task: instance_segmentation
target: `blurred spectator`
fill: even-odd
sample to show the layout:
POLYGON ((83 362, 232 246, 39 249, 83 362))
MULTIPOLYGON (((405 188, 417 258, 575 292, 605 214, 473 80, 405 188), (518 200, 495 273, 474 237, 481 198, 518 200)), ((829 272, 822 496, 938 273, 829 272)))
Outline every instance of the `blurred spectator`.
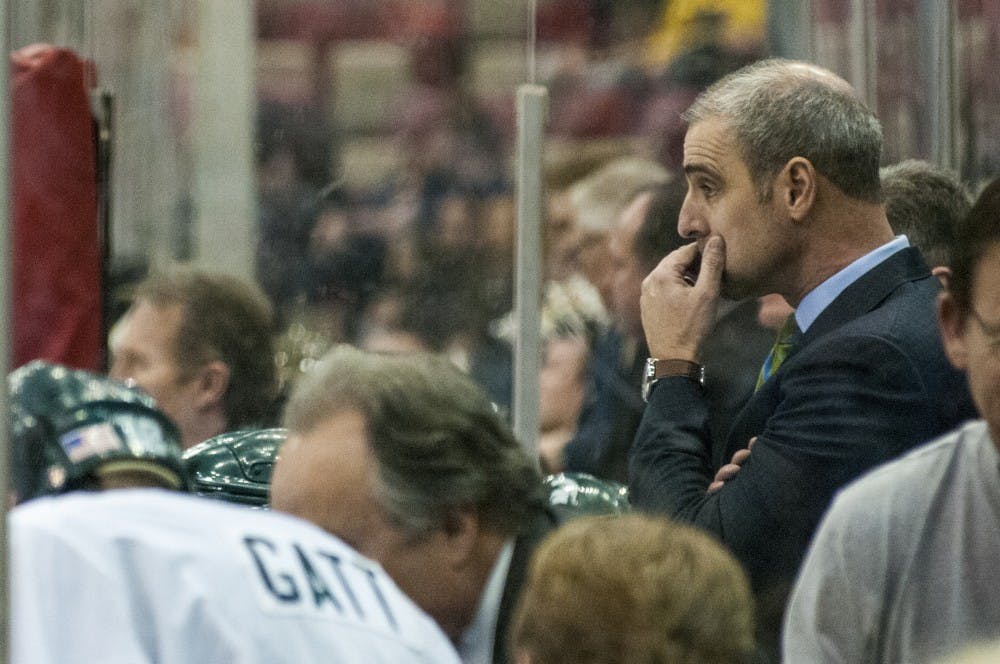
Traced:
POLYGON ((562 451, 566 444, 573 436, 577 427, 577 420, 582 406, 587 380, 587 366, 590 353, 590 341, 587 337, 569 334, 555 336, 544 340, 544 354, 539 376, 540 408, 539 414, 540 432, 538 443, 538 450, 543 469, 548 473, 563 471, 562 451))
MULTIPOLYGON (((628 449, 624 439, 630 440, 634 427, 630 429, 628 421, 634 419, 636 394, 629 384, 629 376, 634 368, 632 355, 637 351, 636 341, 620 331, 604 325, 593 333, 587 369, 587 384, 583 407, 574 413, 569 413, 577 422, 572 438, 562 441, 574 445, 575 458, 567 458, 566 451, 548 450, 549 470, 556 472, 565 469, 585 472, 624 482, 624 471, 614 466, 615 450, 628 449)), ((619 260, 611 253, 616 223, 638 191, 669 182, 673 176, 657 163, 640 157, 628 155, 611 160, 569 186, 566 195, 572 217, 573 269, 587 280, 597 291, 605 309, 614 314, 614 280, 619 260)))
POLYGON ((506 176, 502 138, 491 118, 467 93, 462 83, 468 64, 464 31, 454 29, 459 6, 449 2, 422 3, 414 15, 401 20, 413 22, 417 36, 409 36, 415 85, 401 96, 393 121, 394 140, 405 160, 381 194, 385 205, 374 213, 371 227, 385 243, 384 287, 391 290, 380 297, 378 309, 359 315, 353 338, 363 347, 401 350, 421 348, 444 353, 479 381, 498 405, 509 406, 511 389, 510 349, 489 335, 488 322, 509 309, 512 295, 513 204, 506 176))
MULTIPOLYGON (((614 36, 616 12, 613 0, 544 0, 539 3, 536 17, 539 40, 579 43, 590 50, 598 51, 610 47, 614 36)), ((635 4, 648 4, 648 2, 635 2, 635 4)))
POLYGON ((913 245, 918 247, 934 273, 946 283, 951 263, 951 253, 956 227, 967 214, 972 204, 972 195, 956 173, 921 160, 907 160, 880 169, 884 204, 890 225, 897 234, 905 234, 913 245))
POLYGON ((275 418, 277 386, 273 340, 274 330, 271 309, 265 296, 257 287, 228 275, 201 271, 188 266, 177 266, 148 277, 136 290, 134 302, 113 331, 110 345, 113 360, 109 376, 140 387, 155 399, 158 407, 178 425, 185 448, 228 430, 266 425, 275 418))
POLYGON ((308 250, 304 257, 306 269, 305 295, 307 304, 329 320, 325 328, 331 344, 354 339, 357 332, 357 323, 372 296, 382 285, 387 246, 384 238, 360 228, 354 216, 354 206, 347 193, 339 184, 327 186, 322 195, 309 237, 308 250))
POLYGON ((580 181, 603 165, 631 153, 631 145, 622 141, 592 141, 582 144, 553 142, 546 150, 545 180, 546 208, 543 241, 543 265, 547 280, 561 281, 576 271, 577 242, 575 209, 568 191, 573 184, 580 181))
POLYGON ((305 287, 302 257, 306 254, 314 218, 317 197, 330 178, 331 137, 322 114, 316 108, 291 106, 274 102, 263 102, 258 110, 256 151, 259 227, 255 272, 257 279, 275 307, 278 319, 283 320, 288 309, 305 287))
MULTIPOLYGON (((566 207, 558 229, 550 222, 550 238, 561 245, 549 254, 564 262, 558 272, 569 275, 548 283, 543 294, 543 328, 549 318, 557 328, 571 318, 578 318, 574 333, 587 341, 583 346, 576 345, 577 351, 617 343, 617 337, 607 340, 607 310, 611 297, 611 266, 608 243, 615 220, 635 191, 652 184, 667 182, 672 176, 657 163, 637 157, 627 156, 614 159, 568 186, 561 201, 566 207)), ((569 373, 558 378, 554 375, 558 368, 550 363, 545 369, 547 385, 560 384, 570 390, 559 407, 564 409, 561 423, 548 422, 544 431, 546 468, 553 473, 563 469, 562 456, 556 443, 565 444, 576 427, 567 427, 565 423, 576 422, 579 415, 578 401, 574 395, 581 382, 575 364, 568 362, 559 366, 569 373)), ((513 340, 515 322, 510 314, 494 326, 500 337, 513 340)), ((553 414, 555 405, 547 402, 561 399, 555 392, 546 392, 542 409, 553 414)), ((543 337, 551 338, 543 329, 543 337)))
MULTIPOLYGON (((546 282, 542 299, 541 322, 541 336, 543 351, 540 381, 540 434, 539 447, 543 468, 548 472, 558 472, 563 469, 562 450, 565 444, 575 433, 585 387, 588 380, 588 365, 595 340, 606 332, 608 323, 607 313, 596 289, 579 274, 574 274, 564 280, 546 282)), ((512 312, 491 323, 491 331, 495 338, 502 340, 509 349, 514 344, 517 323, 512 312)))
MULTIPOLYGON (((588 366, 594 341, 606 331, 607 323, 605 311, 596 290, 578 274, 562 282, 549 282, 546 287, 542 312, 541 333, 544 349, 540 378, 540 433, 538 448, 543 469, 550 473, 563 471, 563 447, 575 434, 588 380, 588 366)), ((515 331, 513 319, 507 318, 498 327, 502 337, 512 344, 515 331)))
POLYGON ((418 261, 414 273, 400 286, 403 299, 398 326, 414 334, 432 351, 444 353, 458 366, 472 375, 498 405, 509 408, 512 392, 512 362, 510 347, 490 334, 490 322, 512 307, 512 248, 491 243, 510 241, 510 235, 498 227, 504 220, 496 196, 486 199, 456 185, 443 192, 416 233, 418 261))
POLYGON ((567 192, 573 215, 576 246, 576 269, 597 288, 606 307, 610 300, 610 258, 608 250, 609 235, 618 216, 630 201, 638 190, 655 184, 664 184, 672 179, 672 174, 655 162, 639 157, 627 156, 609 162, 570 186, 567 192))
POLYGON ((340 183, 329 184, 316 198, 305 253, 295 259, 300 278, 294 302, 286 307, 286 327, 277 341, 277 361, 282 394, 286 394, 300 375, 307 370, 334 344, 356 341, 363 328, 368 305, 384 285, 388 249, 386 238, 362 227, 354 199, 340 183))
POLYGON ((375 296, 360 325, 354 344, 362 350, 387 353, 430 352, 431 348, 418 331, 411 325, 404 314, 407 305, 404 291, 398 286, 394 284, 384 288, 375 296))
POLYGON ((460 35, 450 34, 436 39, 417 39, 415 57, 411 60, 417 84, 402 95, 393 119, 394 139, 406 161, 389 186, 389 195, 396 210, 398 230, 420 234, 432 232, 441 200, 458 190, 477 198, 485 198, 506 188, 506 170, 502 154, 502 136, 491 118, 466 91, 460 83, 467 67, 466 45, 460 35))
POLYGON ((716 541, 698 530, 657 517, 633 514, 618 516, 584 516, 568 523, 549 536, 535 552, 510 632, 511 648, 520 664, 575 664, 581 662, 616 664, 683 662, 691 664, 744 664, 753 653, 753 602, 747 579, 738 562, 716 541))
POLYGON ((662 13, 659 23, 648 37, 646 57, 648 64, 654 67, 665 67, 693 48, 706 43, 719 44, 729 50, 745 53, 756 53, 764 41, 767 6, 765 0, 672 0, 663 4, 662 13))

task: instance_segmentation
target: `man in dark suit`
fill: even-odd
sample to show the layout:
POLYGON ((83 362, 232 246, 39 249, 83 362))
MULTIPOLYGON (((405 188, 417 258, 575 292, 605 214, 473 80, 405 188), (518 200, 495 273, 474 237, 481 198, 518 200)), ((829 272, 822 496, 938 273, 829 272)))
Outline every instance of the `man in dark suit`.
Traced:
POLYGON ((677 223, 680 235, 697 241, 668 255, 643 283, 642 318, 651 358, 646 372, 649 400, 630 459, 630 487, 635 505, 697 524, 718 536, 746 566, 758 597, 765 649, 773 651, 785 596, 818 521, 836 490, 862 472, 974 415, 970 397, 961 377, 946 361, 935 323, 934 304, 939 285, 918 253, 903 236, 894 238, 880 201, 879 172, 881 133, 879 123, 846 82, 826 70, 802 63, 772 60, 746 67, 709 88, 689 109, 683 161, 689 189, 677 223), (703 344, 721 298, 738 299, 779 292, 795 309, 795 325, 778 354, 766 363, 772 370, 731 427, 724 459, 756 438, 754 448, 738 474, 713 493, 705 491, 713 477, 707 405, 699 380, 703 344))
POLYGON ((401 588, 436 621, 455 644, 465 664, 507 664, 506 630, 532 551, 545 534, 555 526, 555 517, 547 507, 546 492, 533 458, 518 443, 477 384, 443 357, 427 355, 377 355, 345 347, 336 348, 299 380, 286 408, 285 419, 289 432, 273 471, 270 506, 312 521, 380 563, 401 588))

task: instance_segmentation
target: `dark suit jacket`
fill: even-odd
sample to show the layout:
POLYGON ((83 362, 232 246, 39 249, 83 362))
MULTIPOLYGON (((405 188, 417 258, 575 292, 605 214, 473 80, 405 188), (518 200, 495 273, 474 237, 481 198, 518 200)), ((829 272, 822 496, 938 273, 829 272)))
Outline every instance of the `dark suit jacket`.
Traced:
POLYGON ((916 250, 911 248, 894 254, 846 289, 822 313, 794 347, 777 373, 751 398, 734 423, 727 440, 726 459, 757 435, 757 443, 738 475, 715 494, 705 495, 714 472, 709 445, 707 402, 700 388, 687 378, 666 378, 655 385, 634 443, 630 464, 630 495, 634 505, 697 524, 720 538, 745 565, 759 598, 776 594, 775 616, 760 615, 761 621, 780 620, 780 607, 819 520, 837 489, 867 470, 975 415, 964 377, 948 364, 941 344, 934 307, 939 285, 916 250))
POLYGON ((557 518, 554 513, 547 509, 539 513, 523 534, 516 539, 515 546, 508 571, 499 608, 494 639, 493 664, 513 664, 513 660, 508 653, 508 633, 513 612, 526 576, 531 555, 547 534, 557 527, 557 518))

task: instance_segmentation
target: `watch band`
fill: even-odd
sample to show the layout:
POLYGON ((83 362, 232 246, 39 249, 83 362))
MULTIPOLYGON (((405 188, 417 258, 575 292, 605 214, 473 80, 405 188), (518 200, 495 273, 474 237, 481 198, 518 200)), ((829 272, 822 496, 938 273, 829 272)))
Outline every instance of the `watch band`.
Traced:
POLYGON ((682 376, 690 379, 702 386, 704 385, 704 366, 690 360, 647 358, 642 379, 642 398, 646 402, 652 387, 657 381, 663 378, 675 376, 682 376))

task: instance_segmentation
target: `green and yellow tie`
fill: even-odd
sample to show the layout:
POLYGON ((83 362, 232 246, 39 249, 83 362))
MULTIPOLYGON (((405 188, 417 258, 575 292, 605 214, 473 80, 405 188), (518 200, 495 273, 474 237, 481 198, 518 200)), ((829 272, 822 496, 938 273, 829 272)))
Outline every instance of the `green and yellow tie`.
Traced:
POLYGON ((775 373, 786 358, 791 348, 797 340, 800 333, 793 312, 786 320, 778 332, 773 346, 760 371, 755 388, 757 390, 775 373))

